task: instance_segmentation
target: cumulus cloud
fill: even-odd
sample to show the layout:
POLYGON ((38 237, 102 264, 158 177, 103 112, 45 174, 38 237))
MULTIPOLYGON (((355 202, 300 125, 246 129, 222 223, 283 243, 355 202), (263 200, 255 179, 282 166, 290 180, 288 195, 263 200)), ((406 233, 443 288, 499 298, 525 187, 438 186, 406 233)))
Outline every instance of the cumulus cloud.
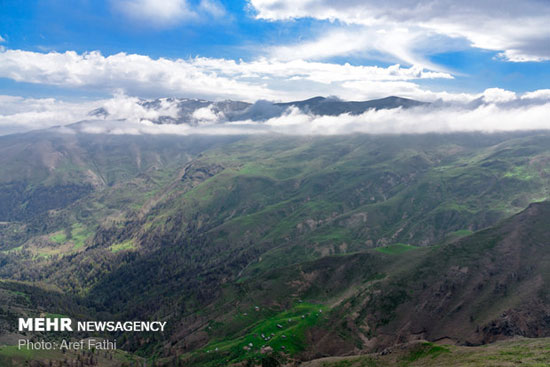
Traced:
POLYGON ((2 37, 2 35, 0 35, 0 43, 6 42, 5 38, 2 37))
POLYGON ((207 107, 203 107, 198 109, 193 112, 192 116, 197 122, 198 120, 199 125, 204 125, 216 123, 224 118, 223 114, 214 110, 211 105, 207 107))
POLYGON ((268 89, 262 86, 231 78, 231 75, 219 75, 212 71, 200 67, 200 59, 183 60, 155 59, 141 55, 120 53, 106 57, 97 52, 78 54, 72 51, 43 53, 15 50, 0 51, 0 76, 12 79, 16 81, 110 91, 121 89, 134 95, 149 95, 153 92, 159 95, 192 95, 225 98, 247 98, 254 95, 273 96, 268 89))
POLYGON ((540 89, 542 90, 537 90, 532 92, 528 92, 521 96, 522 99, 546 100, 550 100, 550 89, 540 89))
POLYGON ((335 95, 347 99, 366 99, 384 97, 390 94, 399 94, 410 97, 427 97, 424 92, 414 81, 420 79, 453 78, 449 73, 430 71, 418 66, 404 67, 397 64, 390 67, 360 66, 299 60, 285 61, 263 58, 247 62, 215 58, 169 59, 163 58, 153 59, 148 56, 122 53, 106 56, 97 51, 80 54, 73 51, 42 53, 18 50, 0 51, 0 76, 22 82, 45 84, 73 88, 84 88, 110 92, 119 89, 130 95, 153 96, 192 96, 211 99, 238 99, 242 100, 261 99, 275 100, 309 98, 313 90, 320 94, 335 95))
POLYGON ((217 0, 201 0, 197 5, 184 0, 165 0, 161 1, 155 0, 111 0, 114 9, 129 19, 137 21, 141 25, 151 25, 158 28, 168 28, 179 24, 184 21, 200 21, 206 18, 220 18, 226 15, 225 7, 217 0))
POLYGON ((169 26, 187 18, 195 17, 194 11, 193 13, 185 0, 165 0, 161 1, 153 0, 118 0, 113 2, 113 6, 125 15, 130 18, 160 26, 169 26))
MULTIPOLYGON (((403 43, 399 45, 404 60, 414 54, 415 48, 422 45, 422 30, 425 37, 431 37, 435 34, 443 35, 449 39, 461 38, 466 40, 474 47, 502 52, 498 55, 504 59, 517 62, 550 60, 550 29, 547 25, 550 21, 550 2, 535 0, 515 1, 480 1, 470 0, 458 2, 451 0, 399 0, 388 2, 382 2, 370 0, 345 0, 336 2, 328 0, 309 0, 305 1, 283 0, 250 0, 251 7, 255 9, 257 18, 272 20, 284 20, 309 17, 319 19, 338 20, 344 24, 361 25, 369 36, 381 39, 388 36, 403 43), (398 38, 403 29, 410 31, 410 36, 404 39, 398 38)), ((319 38, 316 43, 328 43, 333 35, 319 38)))
POLYGON ((488 103, 510 102, 516 99, 517 97, 515 92, 510 91, 499 88, 489 88, 484 91, 483 96, 483 100, 488 103))
POLYGON ((108 100, 100 101, 101 108, 107 111, 110 119, 117 119, 126 120, 134 122, 140 122, 157 120, 159 117, 163 116, 175 118, 178 114, 178 108, 177 104, 172 102, 168 99, 164 98, 160 99, 158 104, 154 107, 149 107, 143 104, 141 99, 134 97, 129 97, 123 94, 119 94, 108 100))

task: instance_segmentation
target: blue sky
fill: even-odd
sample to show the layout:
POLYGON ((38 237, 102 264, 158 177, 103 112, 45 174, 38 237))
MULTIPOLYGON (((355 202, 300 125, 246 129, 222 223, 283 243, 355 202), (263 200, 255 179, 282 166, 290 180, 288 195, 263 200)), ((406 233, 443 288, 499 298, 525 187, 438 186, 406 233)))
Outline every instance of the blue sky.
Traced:
POLYGON ((1 0, 0 95, 65 99, 84 98, 104 98, 118 93, 145 98, 168 96, 209 98, 292 100, 320 95, 334 95, 347 99, 369 99, 391 94, 426 100, 463 98, 463 94, 476 95, 489 88, 499 88, 520 94, 547 88, 550 83, 550 41, 549 37, 550 5, 546 1, 526 0, 519 8, 516 2, 432 0, 428 1, 398 0, 385 5, 375 1, 281 0, 223 1, 219 0, 167 0, 162 2, 150 0, 53 0, 31 1, 1 0))
POLYGON ((250 42, 264 42, 273 34, 283 34, 274 23, 257 21, 247 15, 245 1, 228 2, 223 5, 228 15, 211 22, 205 19, 185 20, 166 27, 153 24, 140 24, 142 20, 125 16, 109 1, 78 1, 4 1, 4 20, 0 26, 0 33, 9 36, 9 47, 13 48, 37 51, 60 51, 73 50, 79 52, 100 50, 105 56, 121 52, 145 54, 154 57, 169 57, 174 58, 195 56, 230 57, 248 57, 246 49, 240 48, 250 42))

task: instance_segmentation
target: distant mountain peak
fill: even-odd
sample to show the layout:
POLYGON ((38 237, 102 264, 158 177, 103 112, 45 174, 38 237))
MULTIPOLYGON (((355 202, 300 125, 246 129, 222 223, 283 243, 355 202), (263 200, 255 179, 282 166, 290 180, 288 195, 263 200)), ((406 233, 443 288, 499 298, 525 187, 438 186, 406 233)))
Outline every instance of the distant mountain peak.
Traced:
MULTIPOLYGON (((151 121, 158 124, 187 124, 193 126, 205 123, 220 123, 245 120, 264 121, 271 118, 282 116, 289 107, 297 108, 307 114, 337 116, 343 114, 359 115, 369 110, 375 110, 399 108, 410 108, 424 105, 428 103, 395 96, 389 96, 384 98, 364 101, 346 101, 334 96, 316 96, 305 100, 277 103, 260 100, 252 104, 247 102, 229 100, 219 101, 209 101, 201 99, 166 97, 150 100, 140 100, 139 105, 149 110, 158 111, 159 115, 151 121), (167 104, 172 106, 169 115, 166 111, 167 104)), ((105 119, 114 115, 104 107, 101 107, 89 112, 90 116, 105 119)), ((124 116, 115 116, 120 119, 124 116)))
POLYGON ((109 112, 103 107, 100 107, 89 112, 88 115, 91 116, 104 119, 108 117, 109 116, 109 112))

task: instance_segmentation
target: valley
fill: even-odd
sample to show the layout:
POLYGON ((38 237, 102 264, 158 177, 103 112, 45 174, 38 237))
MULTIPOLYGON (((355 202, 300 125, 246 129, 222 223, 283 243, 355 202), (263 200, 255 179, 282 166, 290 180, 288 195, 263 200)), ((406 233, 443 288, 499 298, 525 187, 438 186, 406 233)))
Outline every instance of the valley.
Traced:
MULTIPOLYGON (((17 336, 14 320, 21 315, 60 314, 79 319, 160 320, 168 322, 165 333, 119 333, 102 337, 116 337, 120 348, 131 355, 161 365, 221 366, 246 363, 296 363, 317 360, 310 365, 391 365, 393 357, 379 354, 396 346, 425 349, 422 343, 450 342, 452 354, 509 339, 550 337, 547 300, 549 242, 550 134, 543 132, 524 133, 319 136, 173 136, 69 134, 55 129, 0 137, 0 193, 3 202, 0 218, 0 265, 3 336, 17 336), (364 354, 375 358, 322 360, 318 358, 364 354)), ((448 354, 436 348, 436 355, 433 363, 442 363, 448 354)), ((432 365, 432 357, 402 365, 432 365)), ((15 367, 21 357, 12 358, 15 367)))
POLYGON ((413 0, 384 2, 368 0, 47 0, 33 1, 1 0, 0 11, 0 367, 550 367, 550 7, 550 0, 490 1, 413 0))

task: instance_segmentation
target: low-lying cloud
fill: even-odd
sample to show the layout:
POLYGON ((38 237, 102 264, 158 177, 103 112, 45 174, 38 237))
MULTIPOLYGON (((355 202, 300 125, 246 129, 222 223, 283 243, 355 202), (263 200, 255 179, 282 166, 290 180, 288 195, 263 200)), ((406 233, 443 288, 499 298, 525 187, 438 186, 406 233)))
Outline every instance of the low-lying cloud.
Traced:
POLYGON ((496 132, 550 129, 550 90, 539 90, 518 95, 512 92, 500 89, 490 89, 464 100, 437 101, 431 104, 410 108, 371 110, 356 115, 345 113, 336 116, 316 115, 293 106, 284 108, 265 100, 243 107, 239 115, 232 115, 218 106, 205 101, 194 100, 200 105, 182 118, 180 107, 181 100, 168 98, 151 101, 120 95, 103 100, 80 102, 65 102, 52 99, 26 99, 18 97, 0 96, 0 135, 55 126, 65 126, 59 131, 98 134, 163 134, 186 135, 198 134, 217 135, 262 134, 270 133, 300 135, 330 135, 360 133, 377 134, 475 132, 496 132), (101 118, 90 116, 89 111, 102 111, 101 118))
POLYGON ((12 96, 0 95, 0 135, 45 128, 58 125, 67 125, 86 118, 89 111, 100 106, 105 101, 91 101, 69 102, 63 101, 53 98, 27 98, 12 96))
POLYGON ((410 109, 370 110, 360 115, 354 116, 347 114, 336 116, 314 116, 306 115, 294 110, 285 116, 269 120, 264 124, 279 133, 327 135, 358 133, 379 134, 393 134, 410 133, 414 134, 429 133, 474 132, 494 132, 550 129, 550 122, 548 118, 550 111, 550 102, 542 105, 534 105, 522 107, 506 108, 493 104, 485 104, 472 109, 453 107, 442 108, 426 107, 419 107, 410 109))

